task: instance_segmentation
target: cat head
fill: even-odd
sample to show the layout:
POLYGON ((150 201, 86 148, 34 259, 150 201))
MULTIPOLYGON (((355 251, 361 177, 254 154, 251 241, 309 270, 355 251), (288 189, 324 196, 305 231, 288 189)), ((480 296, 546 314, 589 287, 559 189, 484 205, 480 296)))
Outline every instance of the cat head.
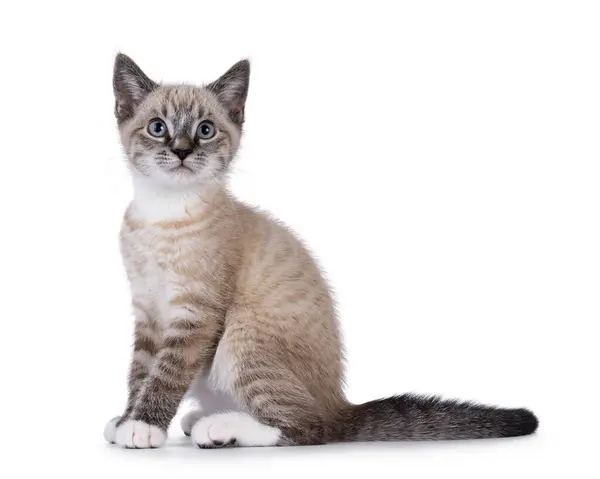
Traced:
POLYGON ((249 84, 250 64, 246 59, 238 62, 216 81, 203 86, 181 85, 161 85, 148 78, 140 68, 126 55, 118 54, 114 63, 113 84, 115 99, 115 112, 123 144, 132 173, 165 187, 197 187, 219 181, 224 177, 238 149, 244 118, 244 109, 249 84))

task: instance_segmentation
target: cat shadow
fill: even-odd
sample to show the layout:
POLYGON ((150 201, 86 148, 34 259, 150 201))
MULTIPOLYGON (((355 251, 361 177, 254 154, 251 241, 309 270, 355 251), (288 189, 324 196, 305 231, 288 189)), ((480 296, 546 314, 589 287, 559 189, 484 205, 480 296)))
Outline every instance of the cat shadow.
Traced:
POLYGON ((442 441, 407 441, 385 442, 341 443, 313 446, 283 447, 230 447, 219 449, 199 449, 189 437, 181 436, 170 437, 167 443, 163 448, 151 451, 153 455, 159 455, 165 457, 189 460, 199 460, 219 463, 240 460, 263 460, 292 458, 300 456, 307 457, 326 456, 343 458, 352 455, 384 455, 391 454, 395 456, 402 455, 430 455, 460 453, 466 452, 476 454, 480 452, 507 448, 518 442, 535 440, 536 435, 512 438, 442 441))

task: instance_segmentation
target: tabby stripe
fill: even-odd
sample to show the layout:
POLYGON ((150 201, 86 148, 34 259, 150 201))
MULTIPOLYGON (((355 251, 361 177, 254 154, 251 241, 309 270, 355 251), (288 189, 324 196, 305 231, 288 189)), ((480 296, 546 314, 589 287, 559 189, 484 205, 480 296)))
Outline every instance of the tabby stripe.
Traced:
POLYGON ((163 347, 168 348, 177 348, 182 349, 187 347, 195 343, 197 339, 196 335, 182 335, 178 336, 171 336, 164 338, 163 343, 163 347))
POLYGON ((180 394, 185 393, 189 386, 189 381, 185 378, 174 378, 171 374, 166 377, 162 376, 157 376, 153 377, 153 383, 156 389, 155 394, 160 395, 162 400, 169 400, 169 393, 180 394))
POLYGON ((163 365, 172 366, 182 372, 188 367, 187 365, 188 363, 185 359, 185 357, 177 351, 175 352, 162 350, 160 358, 157 362, 157 365, 163 365))
POLYGON ((145 351, 152 355, 156 355, 157 349, 155 343, 152 339, 147 336, 136 331, 134 345, 134 351, 145 351))
POLYGON ((175 307, 180 306, 190 306, 190 305, 202 310, 204 312, 207 310, 220 313, 221 314, 225 312, 224 308, 218 306, 213 303, 207 301, 203 295, 195 293, 187 292, 188 293, 183 293, 175 297, 170 300, 170 305, 175 307))

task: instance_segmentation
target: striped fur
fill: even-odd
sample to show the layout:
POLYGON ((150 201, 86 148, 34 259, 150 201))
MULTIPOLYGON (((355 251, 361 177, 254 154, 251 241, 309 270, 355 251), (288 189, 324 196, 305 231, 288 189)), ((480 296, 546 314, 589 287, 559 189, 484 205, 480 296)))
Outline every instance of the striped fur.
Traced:
POLYGON ((124 215, 121 237, 121 250, 131 286, 135 319, 134 345, 129 377, 129 397, 123 415, 110 421, 105 430, 106 439, 125 447, 157 447, 164 443, 167 429, 184 395, 198 398, 199 406, 181 421, 185 432, 201 447, 217 447, 234 444, 252 446, 319 444, 338 441, 482 438, 531 434, 537 427, 537 419, 528 410, 510 410, 408 395, 374 401, 361 405, 349 405, 344 395, 343 349, 333 298, 318 265, 300 240, 283 224, 258 209, 245 205, 232 197, 225 186, 226 174, 239 146, 249 79, 249 62, 241 61, 215 82, 205 87, 155 84, 129 58, 119 54, 115 64, 115 110, 134 185, 134 199, 124 215), (200 140, 194 132, 201 121, 212 121, 217 132, 213 138, 200 140), (157 117, 169 128, 165 137, 155 138, 148 131, 148 123, 157 117), (183 142, 190 151, 181 158, 177 152, 183 142))

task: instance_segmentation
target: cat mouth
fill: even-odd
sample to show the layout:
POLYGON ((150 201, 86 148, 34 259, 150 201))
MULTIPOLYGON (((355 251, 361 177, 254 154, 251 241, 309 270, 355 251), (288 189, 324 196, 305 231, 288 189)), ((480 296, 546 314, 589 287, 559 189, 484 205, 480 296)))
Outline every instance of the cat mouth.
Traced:
POLYGON ((177 166, 169 170, 175 173, 186 174, 196 173, 193 169, 189 167, 184 164, 181 164, 177 166))

